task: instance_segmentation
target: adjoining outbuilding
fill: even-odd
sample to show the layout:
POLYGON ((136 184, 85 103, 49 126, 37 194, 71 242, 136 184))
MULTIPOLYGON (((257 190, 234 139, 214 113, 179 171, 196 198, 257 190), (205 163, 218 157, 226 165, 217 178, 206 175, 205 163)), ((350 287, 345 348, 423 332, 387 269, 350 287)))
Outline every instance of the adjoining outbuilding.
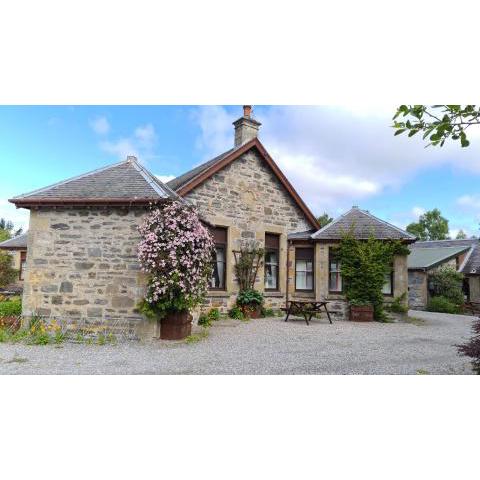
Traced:
POLYGON ((14 269, 18 271, 18 278, 11 284, 6 286, 5 290, 11 292, 20 293, 23 289, 26 266, 27 248, 27 241, 28 233, 23 233, 0 243, 0 249, 8 253, 12 256, 12 265, 14 269))
POLYGON ((464 275, 463 290, 466 301, 480 301, 480 251, 478 239, 466 239, 462 240, 442 240, 417 242, 410 246, 411 252, 408 258, 409 308, 418 309, 425 309, 433 292, 433 287, 428 276, 442 267, 449 266, 464 275))

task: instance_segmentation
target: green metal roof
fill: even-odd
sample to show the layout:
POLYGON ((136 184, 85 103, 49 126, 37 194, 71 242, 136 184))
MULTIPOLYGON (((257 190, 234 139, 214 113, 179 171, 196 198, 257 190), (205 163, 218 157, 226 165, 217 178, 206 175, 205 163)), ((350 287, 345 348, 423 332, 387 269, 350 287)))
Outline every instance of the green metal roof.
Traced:
POLYGON ((471 247, 467 246, 447 247, 419 248, 415 248, 414 245, 408 258, 408 269, 429 269, 450 259, 466 251, 471 247))

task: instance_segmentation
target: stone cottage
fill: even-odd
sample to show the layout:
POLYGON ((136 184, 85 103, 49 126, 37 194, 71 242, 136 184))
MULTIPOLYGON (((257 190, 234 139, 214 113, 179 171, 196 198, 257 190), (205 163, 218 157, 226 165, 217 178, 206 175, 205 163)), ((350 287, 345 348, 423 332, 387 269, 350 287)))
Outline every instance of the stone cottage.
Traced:
POLYGON ((431 286, 429 282, 429 275, 444 266, 451 266, 464 275, 463 288, 465 300, 469 301, 480 302, 480 245, 478 239, 466 239, 462 240, 442 240, 417 242, 410 247, 411 253, 408 258, 409 296, 409 303, 412 308, 419 309, 425 309, 431 296, 431 286))
MULTIPOLYGON (((245 241, 255 241, 265 247, 265 258, 259 270, 256 288, 264 293, 267 307, 277 308, 294 298, 333 298, 341 300, 341 291, 331 292, 328 286, 334 272, 339 276, 340 266, 331 262, 328 247, 339 239, 324 236, 334 232, 334 226, 352 219, 364 221, 384 238, 401 238, 408 242, 413 241, 410 235, 358 209, 343 216, 328 228, 320 230, 316 218, 258 139, 260 123, 251 116, 251 106, 244 106, 244 115, 234 122, 233 148, 164 185, 133 158, 36 191, 10 199, 16 206, 31 209, 23 305, 25 315, 36 314, 90 324, 127 325, 139 335, 152 335, 151 327, 135 311, 135 306, 145 293, 146 277, 140 272, 136 254, 139 239, 137 228, 145 214, 149 203, 177 199, 195 205, 211 230, 216 244, 207 303, 225 311, 234 304, 238 290, 234 269, 234 251, 245 241)), ((406 291, 406 259, 397 259, 392 295, 406 291)))
POLYGON ((12 267, 18 271, 18 275, 15 281, 11 284, 7 286, 5 290, 12 292, 21 292, 23 288, 23 284, 26 266, 27 244, 27 232, 10 239, 0 242, 0 249, 8 253, 12 256, 12 267))

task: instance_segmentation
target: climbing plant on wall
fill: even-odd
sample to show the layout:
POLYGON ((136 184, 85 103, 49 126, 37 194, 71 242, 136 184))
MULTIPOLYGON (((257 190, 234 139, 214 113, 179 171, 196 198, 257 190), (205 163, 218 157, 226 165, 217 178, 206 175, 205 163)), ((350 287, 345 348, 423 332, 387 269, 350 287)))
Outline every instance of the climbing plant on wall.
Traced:
POLYGON ((349 230, 344 236, 336 248, 341 264, 341 271, 345 294, 348 301, 356 303, 370 304, 373 306, 375 319, 380 321, 385 319, 382 288, 385 282, 385 276, 391 273, 394 255, 407 255, 409 251, 407 246, 398 241, 384 241, 376 239, 372 236, 367 240, 357 240, 349 230))

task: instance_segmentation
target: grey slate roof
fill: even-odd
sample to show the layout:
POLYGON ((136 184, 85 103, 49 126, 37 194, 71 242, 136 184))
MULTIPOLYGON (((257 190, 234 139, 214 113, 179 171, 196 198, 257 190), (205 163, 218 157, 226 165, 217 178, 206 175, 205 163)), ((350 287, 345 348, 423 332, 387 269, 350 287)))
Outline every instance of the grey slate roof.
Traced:
POLYGON ((312 235, 312 239, 317 240, 339 240, 352 229, 354 237, 358 239, 367 239, 373 235, 376 239, 387 240, 407 240, 411 242, 415 241, 416 237, 401 229, 372 215, 368 211, 362 210, 357 207, 354 207, 312 235))
POLYGON ((174 179, 166 183, 168 187, 175 191, 177 190, 189 182, 209 168, 219 162, 224 158, 233 152, 236 148, 232 148, 216 157, 196 167, 179 176, 174 179))
POLYGON ((444 247, 470 246, 475 245, 479 243, 479 239, 465 239, 461 240, 445 240, 423 241, 417 241, 411 248, 421 248, 444 247))
POLYGON ((179 197, 174 192, 138 163, 134 157, 128 157, 127 160, 75 177, 35 191, 14 197, 11 202, 28 200, 53 199, 71 200, 94 199, 102 200, 115 199, 145 199, 154 200, 179 197))
POLYGON ((410 248, 411 252, 408 256, 408 269, 416 269, 427 270, 443 263, 453 258, 470 249, 470 246, 452 246, 442 247, 420 248, 410 248))
POLYGON ((22 234, 7 240, 0 242, 0 249, 17 249, 26 248, 27 244, 28 232, 22 234))
POLYGON ((289 233, 288 235, 288 239, 291 240, 309 240, 313 237, 311 236, 317 231, 315 229, 299 232, 289 233))
POLYGON ((412 251, 415 249, 439 248, 458 247, 464 246, 465 247, 469 247, 469 250, 464 261, 459 267, 459 271, 467 275, 480 275, 480 244, 478 239, 465 239, 461 240, 447 240, 427 241, 417 242, 411 247, 412 251))

